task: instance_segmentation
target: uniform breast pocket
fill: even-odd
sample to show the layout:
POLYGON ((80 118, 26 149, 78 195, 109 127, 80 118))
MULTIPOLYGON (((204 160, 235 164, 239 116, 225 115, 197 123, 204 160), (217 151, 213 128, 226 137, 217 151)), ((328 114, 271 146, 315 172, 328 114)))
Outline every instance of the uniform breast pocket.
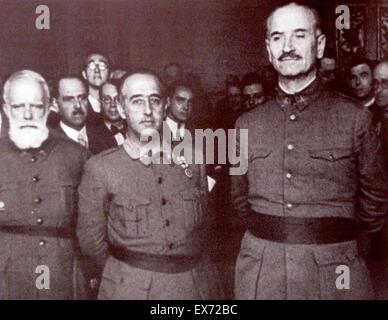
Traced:
POLYGON ((353 149, 349 148, 331 148, 329 149, 325 149, 309 150, 309 155, 313 160, 312 164, 316 167, 314 169, 318 171, 323 168, 324 169, 331 169, 337 172, 336 173, 347 171, 352 172, 350 169, 355 165, 355 153, 353 149))
POLYGON ((131 198, 117 197, 113 199, 113 204, 114 218, 121 226, 124 230, 126 236, 130 238, 135 238, 148 237, 150 234, 150 221, 149 217, 150 213, 150 199, 145 197, 135 197, 131 198))
POLYGON ((77 205, 77 197, 76 188, 70 183, 63 183, 56 186, 47 186, 46 191, 42 191, 39 195, 43 200, 42 201, 41 207, 48 210, 39 210, 39 214, 46 220, 52 220, 53 223, 59 226, 66 226, 73 223, 75 218, 77 205))
POLYGON ((182 199, 184 215, 184 220, 185 230, 189 231, 193 230, 195 226, 199 225, 203 220, 204 209, 203 206, 202 195, 200 191, 195 188, 191 188, 180 192, 181 199, 182 199))

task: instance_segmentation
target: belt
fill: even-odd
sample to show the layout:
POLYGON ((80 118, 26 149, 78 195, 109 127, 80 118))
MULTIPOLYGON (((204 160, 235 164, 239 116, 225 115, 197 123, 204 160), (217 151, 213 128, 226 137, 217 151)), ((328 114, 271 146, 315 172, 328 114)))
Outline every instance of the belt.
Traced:
POLYGON ((194 269, 198 265, 201 260, 201 255, 199 254, 194 256, 178 255, 160 255, 144 253, 133 251, 110 244, 108 248, 110 255, 117 259, 129 265, 137 268, 156 272, 165 273, 180 273, 188 271, 194 269))
POLYGON ((251 210, 251 214, 247 219, 247 228, 255 237, 271 241, 290 244, 324 244, 344 242, 356 239, 358 232, 357 224, 355 220, 347 218, 333 217, 309 218, 291 217, 275 216, 255 212, 251 210))
POLYGON ((47 227, 13 225, 0 225, 0 232, 15 234, 22 234, 32 236, 54 237, 55 238, 73 238, 75 234, 72 228, 59 227, 55 227, 45 226, 47 227))

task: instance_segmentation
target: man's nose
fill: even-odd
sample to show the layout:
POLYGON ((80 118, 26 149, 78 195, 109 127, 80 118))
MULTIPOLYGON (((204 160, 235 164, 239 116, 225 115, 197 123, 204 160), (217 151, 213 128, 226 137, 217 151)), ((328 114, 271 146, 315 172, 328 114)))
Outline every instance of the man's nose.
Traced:
POLYGON ((23 115, 25 120, 32 120, 33 116, 32 111, 30 106, 26 106, 24 112, 24 114, 23 115))
POLYGON ((295 50, 292 36, 288 36, 290 37, 285 37, 284 43, 283 46, 283 51, 286 52, 290 52, 295 50))
POLYGON ((144 114, 146 115, 150 115, 152 114, 152 110, 150 101, 146 99, 145 101, 144 108, 144 114))
POLYGON ((358 86, 362 83, 361 82, 360 78, 357 77, 355 82, 357 87, 358 86))

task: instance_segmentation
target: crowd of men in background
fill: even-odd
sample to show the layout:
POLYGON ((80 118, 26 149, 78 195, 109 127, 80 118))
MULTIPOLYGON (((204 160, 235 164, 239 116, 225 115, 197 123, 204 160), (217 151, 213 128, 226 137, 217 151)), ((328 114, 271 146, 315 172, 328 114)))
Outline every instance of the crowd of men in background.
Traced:
MULTIPOLYGON (((182 141, 186 132, 196 129, 233 129, 240 117, 239 127, 249 126, 256 143, 262 138, 254 133, 270 123, 251 124, 247 117, 279 120, 278 116, 266 111, 277 98, 286 107, 312 101, 312 93, 305 94, 300 102, 291 102, 293 93, 278 88, 278 79, 289 79, 282 62, 306 58, 297 46, 283 49, 283 56, 277 57, 276 47, 272 46, 273 34, 269 33, 267 42, 272 64, 242 77, 228 76, 225 85, 225 96, 213 106, 196 75, 185 73, 180 64, 172 63, 164 68, 162 78, 148 70, 130 71, 113 69, 108 57, 100 52, 88 55, 79 74, 66 74, 48 83, 37 72, 26 70, 15 72, 5 82, 3 90, 4 107, 1 111, 0 174, 0 298, 9 299, 122 299, 187 299, 285 297, 272 292, 251 294, 247 289, 257 275, 248 273, 264 261, 264 246, 273 259, 280 248, 254 241, 262 237, 270 241, 284 241, 271 235, 265 238, 266 230, 250 229, 249 235, 256 234, 254 239, 246 236, 246 224, 232 198, 233 186, 228 164, 199 165, 186 163, 181 157, 178 165, 165 166, 143 163, 141 132, 161 129, 163 123, 168 124, 173 144, 182 141), (50 271, 49 289, 40 289, 33 283, 37 276, 36 266, 47 265, 50 271), (209 187, 209 177, 217 181, 213 189, 209 187), (234 287, 235 265, 237 257, 236 282, 234 287)), ((350 126, 359 131, 360 145, 382 149, 384 165, 388 170, 388 61, 373 62, 363 57, 354 56, 343 70, 339 70, 333 50, 327 49, 323 55, 323 41, 313 47, 320 62, 316 68, 311 57, 308 85, 318 92, 318 81, 330 94, 336 91, 353 98, 349 100, 336 97, 326 103, 344 103, 346 115, 361 114, 350 126), (374 134, 364 130, 363 113, 348 105, 360 104, 372 114, 374 134), (366 142, 367 134, 378 137, 378 144, 366 142)), ((254 202, 258 199, 272 200, 255 183, 257 178, 269 191, 278 186, 266 175, 279 169, 268 168, 267 174, 254 166, 270 166, 263 161, 273 152, 254 146, 247 180, 237 182, 248 198, 257 193, 249 202, 256 214, 272 225, 270 212, 259 212, 257 208, 277 211, 277 206, 254 202)), ((369 228, 379 231, 375 236, 361 239, 372 276, 377 276, 374 285, 381 297, 386 294, 385 279, 388 266, 387 229, 375 225, 369 228)), ((315 11, 303 6, 293 4, 276 9, 267 26, 275 35, 282 34, 281 14, 295 14, 300 22, 321 36, 315 11)), ((333 162, 364 152, 374 155, 376 150, 346 151, 346 149, 311 151, 311 158, 328 160, 333 162)), ((345 177, 362 176, 361 187, 372 185, 377 173, 368 168, 361 172, 345 171, 345 177)), ((363 192, 379 199, 369 206, 383 208, 376 216, 386 214, 377 188, 363 192)), ((291 181, 299 171, 285 173, 286 181, 291 181)), ((175 157, 166 150, 160 150, 159 157, 175 157)), ((276 282, 263 283, 259 286, 276 289, 276 282)), ((372 160, 362 153, 360 162, 369 164, 372 160)), ((262 139, 276 139, 267 129, 262 139)), ((297 124, 297 113, 290 113, 289 120, 297 124)), ((323 203, 316 211, 326 214, 323 203)), ((284 203, 286 210, 291 210, 294 204, 284 203)), ((287 149, 291 152, 296 147, 289 142, 287 149)), ((337 251, 352 249, 338 246, 337 251)), ((337 137, 345 137, 345 128, 337 137)), ((366 215, 372 225, 375 219, 366 215)), ((307 297, 297 292, 294 297, 307 297)), ((322 192, 332 191, 332 185, 322 192)), ((347 197, 353 191, 346 190, 347 197)), ((362 294, 354 297, 370 297, 362 294)), ((296 256, 302 252, 295 249, 296 256)))

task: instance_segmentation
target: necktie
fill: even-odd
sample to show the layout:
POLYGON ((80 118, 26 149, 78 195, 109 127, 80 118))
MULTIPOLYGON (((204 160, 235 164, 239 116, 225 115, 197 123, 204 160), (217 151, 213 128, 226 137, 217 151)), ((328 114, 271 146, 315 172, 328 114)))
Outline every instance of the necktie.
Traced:
POLYGON ((115 134, 120 133, 124 136, 125 136, 126 132, 125 127, 123 126, 120 128, 115 125, 111 125, 111 131, 113 135, 117 135, 115 134))
POLYGON ((176 134, 175 136, 177 141, 181 141, 183 139, 183 135, 181 134, 182 124, 183 123, 178 123, 177 127, 176 134))
POLYGON ((78 143, 80 143, 83 147, 87 148, 87 142, 82 133, 80 132, 78 135, 77 139, 78 143))

